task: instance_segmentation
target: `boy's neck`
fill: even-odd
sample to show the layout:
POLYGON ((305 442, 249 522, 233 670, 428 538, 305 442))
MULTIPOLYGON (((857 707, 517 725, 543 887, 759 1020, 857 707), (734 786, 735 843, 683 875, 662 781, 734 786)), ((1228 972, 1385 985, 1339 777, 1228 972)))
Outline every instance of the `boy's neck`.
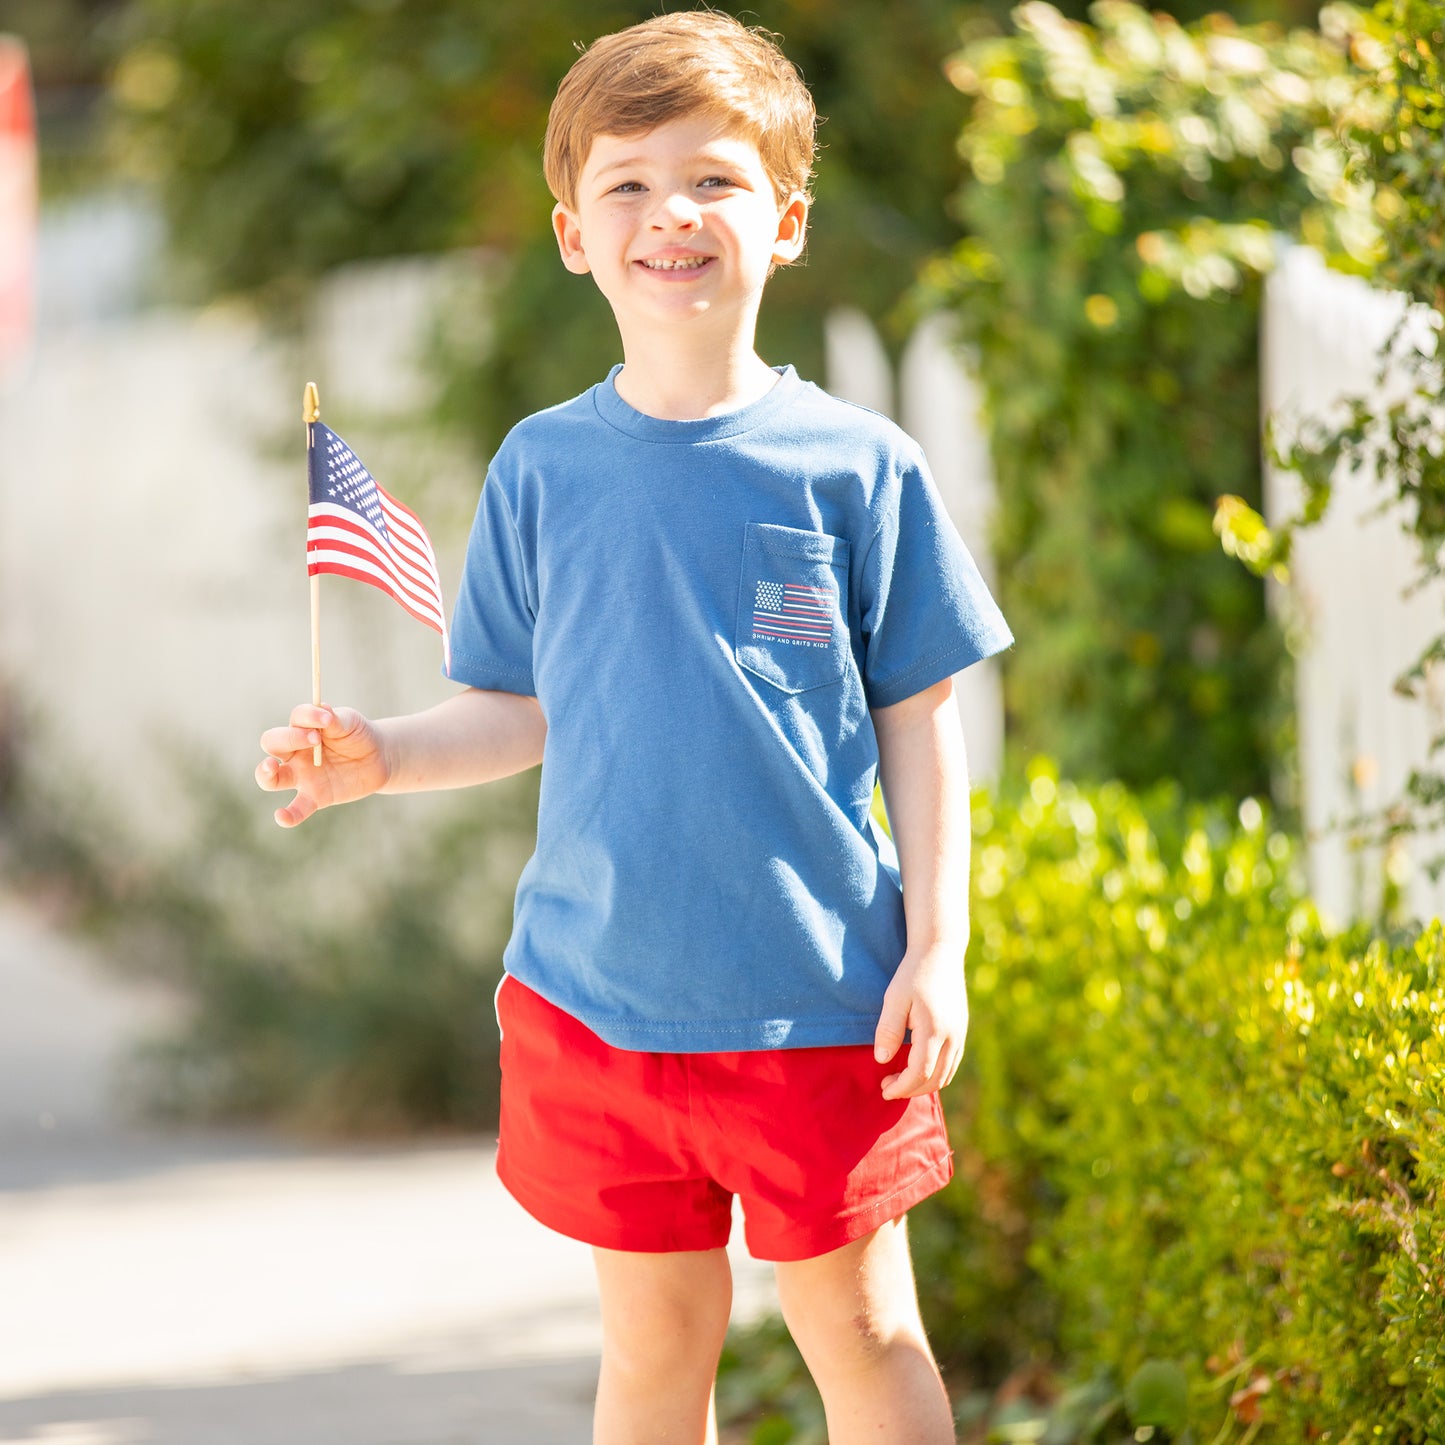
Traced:
POLYGON ((650 345, 645 348, 624 345, 624 366, 613 382, 621 399, 640 413, 663 420, 697 420, 732 412, 762 398, 778 382, 778 375, 757 354, 749 340, 732 348, 650 345))

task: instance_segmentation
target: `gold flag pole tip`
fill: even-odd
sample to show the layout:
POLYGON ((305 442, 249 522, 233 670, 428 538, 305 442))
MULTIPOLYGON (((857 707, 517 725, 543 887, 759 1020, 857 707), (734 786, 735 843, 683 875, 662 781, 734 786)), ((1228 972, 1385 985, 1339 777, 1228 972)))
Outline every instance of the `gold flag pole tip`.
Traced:
POLYGON ((319 395, 317 385, 313 382, 306 382, 304 391, 303 412, 303 420, 309 424, 314 423, 319 420, 320 411, 319 406, 319 395))

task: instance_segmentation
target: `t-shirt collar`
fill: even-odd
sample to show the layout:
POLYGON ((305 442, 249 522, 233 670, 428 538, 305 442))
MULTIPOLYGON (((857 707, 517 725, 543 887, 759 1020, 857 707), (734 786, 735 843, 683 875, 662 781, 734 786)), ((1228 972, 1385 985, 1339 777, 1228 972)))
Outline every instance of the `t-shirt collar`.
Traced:
POLYGON ((640 412, 624 401, 616 390, 615 379, 622 368, 620 364, 613 367, 607 378, 592 388, 594 403, 601 418, 616 429, 645 441, 666 444, 692 444, 735 436, 759 426, 792 400, 804 384, 791 364, 773 368, 781 378, 766 394, 741 408, 714 416, 689 420, 660 419, 640 412))

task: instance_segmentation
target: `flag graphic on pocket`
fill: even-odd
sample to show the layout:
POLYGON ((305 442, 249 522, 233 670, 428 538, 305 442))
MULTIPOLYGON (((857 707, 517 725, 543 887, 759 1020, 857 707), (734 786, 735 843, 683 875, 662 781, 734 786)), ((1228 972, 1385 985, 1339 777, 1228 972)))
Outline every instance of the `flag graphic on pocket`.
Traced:
POLYGON ((753 636, 787 641, 825 644, 830 640, 838 610, 836 589, 770 581, 759 581, 756 587, 753 627, 753 636))

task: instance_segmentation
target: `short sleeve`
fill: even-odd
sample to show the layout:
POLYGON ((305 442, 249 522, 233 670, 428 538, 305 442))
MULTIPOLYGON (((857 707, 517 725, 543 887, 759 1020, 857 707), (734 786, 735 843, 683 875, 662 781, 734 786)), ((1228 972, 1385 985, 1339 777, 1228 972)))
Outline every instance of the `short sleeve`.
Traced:
POLYGON ((949 517, 920 454, 907 463, 861 566, 860 617, 863 647, 865 689, 870 708, 892 705, 1012 645, 1013 636, 968 550, 949 517))
POLYGON ((484 484, 468 543, 462 581, 452 619, 450 679, 477 688, 535 695, 533 672, 533 632, 536 612, 535 573, 501 482, 490 476, 484 484))

